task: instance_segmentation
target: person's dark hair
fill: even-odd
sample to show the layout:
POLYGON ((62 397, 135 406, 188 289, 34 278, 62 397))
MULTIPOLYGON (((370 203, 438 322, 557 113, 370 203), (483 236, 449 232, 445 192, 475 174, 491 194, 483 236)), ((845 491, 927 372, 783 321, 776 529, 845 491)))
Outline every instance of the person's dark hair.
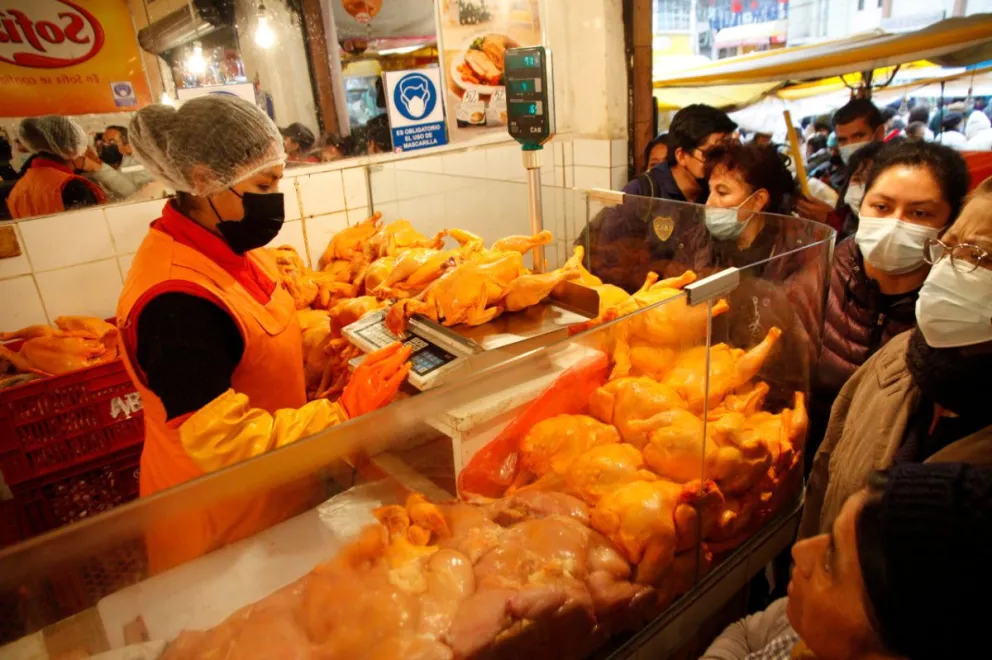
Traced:
POLYGON ((9 162, 12 158, 12 150, 11 145, 7 138, 0 136, 0 163, 9 162))
POLYGON ((392 141, 389 126, 384 123, 375 123, 369 122, 367 134, 368 142, 374 143, 380 152, 392 152, 392 141))
POLYGON ((870 165, 874 161, 878 154, 887 144, 887 143, 873 141, 866 144, 853 153, 850 158, 848 164, 848 172, 853 173, 858 172, 861 167, 866 164, 870 165))
POLYGON ((946 131, 959 130, 964 120, 964 115, 959 112, 950 112, 943 116, 942 125, 943 130, 946 131))
POLYGON ((646 146, 644 152, 644 159, 645 167, 650 159, 651 153, 655 147, 661 144, 668 146, 668 133, 661 133, 651 140, 646 146))
POLYGON ((847 124, 863 118, 868 125, 873 130, 884 123, 882 114, 872 101, 865 99, 854 99, 836 111, 832 119, 832 125, 835 129, 838 125, 847 124))
POLYGON ((714 133, 730 133, 737 129, 737 124, 731 120, 727 114, 721 110, 704 104, 693 104, 683 108, 677 112, 669 128, 667 141, 669 148, 667 159, 668 165, 673 166, 677 163, 675 155, 676 150, 680 148, 687 152, 691 152, 704 142, 708 136, 714 133))
POLYGON ((925 123, 920 121, 914 121, 909 124, 906 129, 906 133, 908 137, 915 137, 921 139, 923 139, 925 135, 926 127, 925 123))
POLYGON ((831 132, 832 128, 831 121, 829 117, 825 115, 817 117, 814 121, 814 131, 822 131, 831 132))
POLYGON ((909 114, 909 122, 919 122, 926 124, 930 118, 930 108, 924 103, 920 103, 911 110, 909 114))
POLYGON ((797 191, 796 183, 788 167, 789 159, 778 151, 774 145, 759 145, 755 143, 740 143, 736 141, 728 140, 711 149, 707 158, 707 176, 719 165, 726 167, 729 171, 739 173, 745 182, 755 190, 764 189, 769 193, 769 201, 765 211, 771 213, 787 214, 792 211, 796 199, 797 191))
MULTIPOLYGON (((953 222, 959 213, 969 189, 970 176, 967 165, 959 153, 954 149, 934 142, 916 142, 902 141, 898 143, 886 143, 875 156, 872 167, 865 181, 865 191, 869 191, 882 173, 895 166, 926 168, 938 181, 945 199, 951 207, 949 222, 953 222)), ((855 156, 860 153, 863 149, 856 152, 855 156)))
POLYGON ((897 113, 895 109, 889 106, 886 106, 880 110, 884 122, 887 122, 895 117, 897 113))
POLYGON ((105 131, 108 130, 114 130, 118 131, 121 136, 121 139, 124 144, 128 144, 128 130, 126 127, 118 125, 111 125, 106 127, 105 131))
POLYGON ((813 154, 826 148, 827 142, 827 136, 820 134, 812 135, 807 142, 808 147, 813 154))

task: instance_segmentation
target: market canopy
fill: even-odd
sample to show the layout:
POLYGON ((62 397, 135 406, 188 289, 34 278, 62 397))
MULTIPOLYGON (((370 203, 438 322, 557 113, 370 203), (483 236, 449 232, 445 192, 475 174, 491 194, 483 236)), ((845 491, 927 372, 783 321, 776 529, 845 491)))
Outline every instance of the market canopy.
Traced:
POLYGON ((852 36, 848 38, 767 51, 720 60, 687 70, 664 75, 654 80, 655 88, 720 86, 737 87, 755 84, 780 84, 786 82, 830 77, 894 66, 926 59, 944 66, 960 66, 992 60, 992 14, 986 14, 947 19, 915 32, 899 34, 888 34, 876 31, 852 36))

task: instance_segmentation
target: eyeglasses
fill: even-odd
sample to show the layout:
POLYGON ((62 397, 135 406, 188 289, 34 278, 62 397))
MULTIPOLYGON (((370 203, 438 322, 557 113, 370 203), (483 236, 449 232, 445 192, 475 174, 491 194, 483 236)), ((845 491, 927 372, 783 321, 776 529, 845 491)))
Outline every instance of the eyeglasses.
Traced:
POLYGON ((971 244, 958 244, 952 247, 935 238, 928 238, 924 244, 924 260, 927 264, 934 265, 949 254, 953 268, 962 273, 972 273, 983 263, 992 263, 986 250, 971 244))

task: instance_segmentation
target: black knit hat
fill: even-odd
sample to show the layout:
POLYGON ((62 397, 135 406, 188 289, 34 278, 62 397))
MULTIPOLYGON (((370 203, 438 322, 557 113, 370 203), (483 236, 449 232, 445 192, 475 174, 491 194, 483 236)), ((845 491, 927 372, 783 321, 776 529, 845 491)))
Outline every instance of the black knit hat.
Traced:
POLYGON ((992 593, 992 471, 963 464, 903 464, 888 471, 880 498, 868 500, 857 521, 857 541, 860 565, 868 597, 868 609, 873 624, 888 651, 914 659, 979 657, 988 650, 989 598, 992 593))

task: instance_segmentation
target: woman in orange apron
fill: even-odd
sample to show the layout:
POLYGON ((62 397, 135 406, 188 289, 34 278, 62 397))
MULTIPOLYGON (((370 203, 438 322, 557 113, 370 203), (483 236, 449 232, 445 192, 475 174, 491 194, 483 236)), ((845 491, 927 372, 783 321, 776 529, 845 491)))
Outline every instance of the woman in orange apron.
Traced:
MULTIPOLYGON (((279 447, 389 403, 407 373, 409 350, 395 345, 372 357, 356 373, 338 402, 319 400, 306 403, 300 326, 292 297, 279 285, 274 259, 262 247, 275 238, 284 222, 283 195, 277 191, 285 159, 281 136, 272 121, 255 105, 231 95, 210 95, 190 100, 179 109, 155 104, 139 111, 129 126, 135 157, 177 194, 153 224, 134 257, 117 309, 125 364, 143 399, 146 433, 141 462, 140 492, 143 497, 279 447)), ((150 567, 156 572, 248 536, 298 512, 302 500, 279 490, 200 511, 155 529, 148 537, 150 567)))

